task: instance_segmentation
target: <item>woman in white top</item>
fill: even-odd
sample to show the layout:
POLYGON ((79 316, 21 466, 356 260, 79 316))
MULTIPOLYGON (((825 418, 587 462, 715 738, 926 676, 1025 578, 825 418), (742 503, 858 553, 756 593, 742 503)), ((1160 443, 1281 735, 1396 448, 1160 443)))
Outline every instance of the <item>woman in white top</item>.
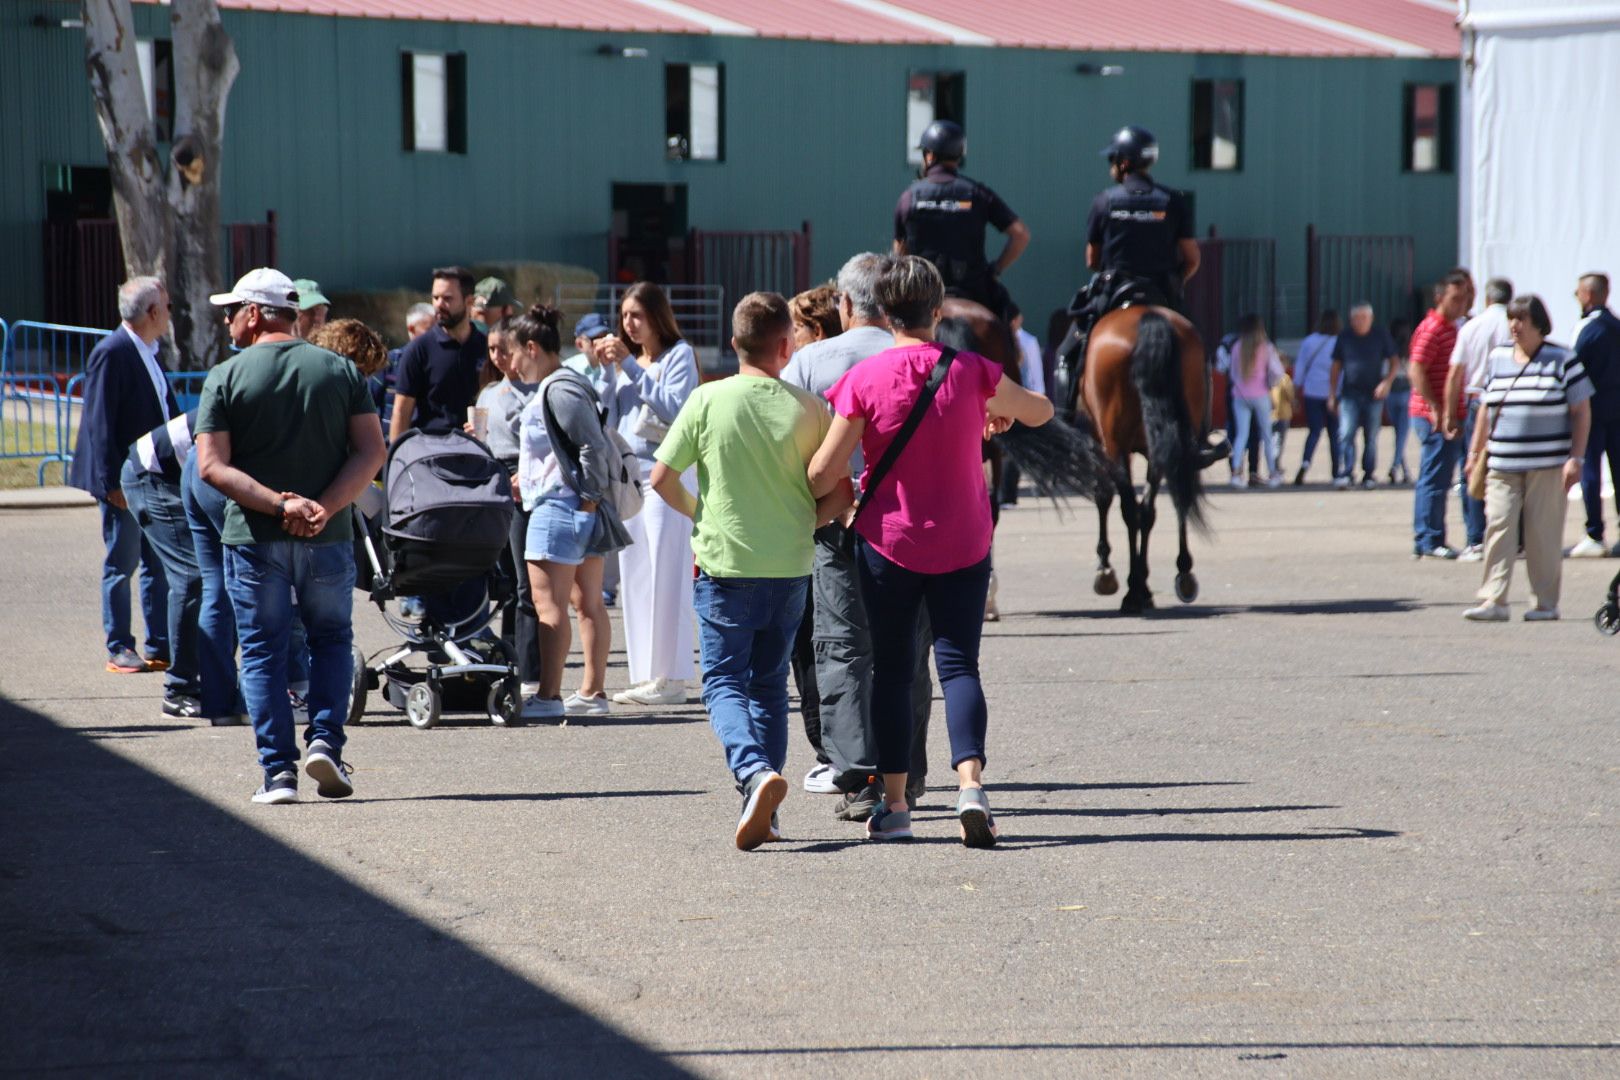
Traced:
MULTIPOLYGON (((632 543, 620 553, 620 604, 623 614, 631 688, 613 697, 621 704, 652 705, 685 704, 688 699, 686 683, 694 677, 695 627, 691 522, 660 499, 648 499, 640 513, 626 523, 632 543)), ((619 365, 613 399, 620 431, 637 455, 648 488, 658 444, 700 381, 695 354, 681 336, 666 294, 655 284, 643 282, 630 287, 620 304, 621 335, 601 337, 595 345, 600 362, 619 365)), ((695 492, 695 475, 690 471, 681 478, 695 492)))

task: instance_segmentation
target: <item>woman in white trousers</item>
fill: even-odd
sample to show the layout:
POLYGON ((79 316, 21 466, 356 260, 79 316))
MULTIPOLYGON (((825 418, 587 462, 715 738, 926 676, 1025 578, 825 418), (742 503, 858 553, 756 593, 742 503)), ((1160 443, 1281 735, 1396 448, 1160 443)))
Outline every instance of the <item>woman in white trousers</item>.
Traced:
MULTIPOLYGON (((640 513, 626 523, 632 543, 620 552, 620 602, 624 623, 631 688, 613 696, 621 704, 662 706, 688 702, 687 683, 694 678, 693 556, 691 546, 691 521, 655 498, 648 498, 640 513)), ((641 282, 628 289, 620 305, 621 335, 603 337, 595 344, 601 362, 620 365, 613 393, 620 431, 637 454, 645 485, 654 465, 654 455, 662 437, 701 380, 694 352, 681 336, 666 295, 656 284, 641 282)), ((687 474, 682 481, 695 492, 695 476, 687 474)))

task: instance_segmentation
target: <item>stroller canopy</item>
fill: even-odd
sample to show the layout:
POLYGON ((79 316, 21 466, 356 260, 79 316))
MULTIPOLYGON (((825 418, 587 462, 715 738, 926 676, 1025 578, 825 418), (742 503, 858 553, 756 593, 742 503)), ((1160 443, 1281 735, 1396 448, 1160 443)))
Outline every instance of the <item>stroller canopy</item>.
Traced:
POLYGON ((489 572, 506 546, 515 509, 508 471, 481 442, 462 431, 427 433, 412 430, 391 447, 385 474, 386 519, 383 529, 384 542, 393 555, 392 591, 395 595, 446 588, 489 572))

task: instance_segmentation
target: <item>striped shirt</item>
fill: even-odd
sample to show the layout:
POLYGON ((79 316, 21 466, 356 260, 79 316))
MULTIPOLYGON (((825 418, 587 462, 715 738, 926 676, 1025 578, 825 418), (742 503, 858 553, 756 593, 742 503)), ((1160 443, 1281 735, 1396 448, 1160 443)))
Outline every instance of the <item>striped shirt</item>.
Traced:
POLYGON ((1581 364, 1566 348, 1547 342, 1522 366, 1516 362, 1513 346, 1495 348, 1486 363, 1483 403, 1499 410, 1487 445, 1488 469, 1499 472, 1520 472, 1559 467, 1572 455, 1571 406, 1589 400, 1594 389, 1581 364))
POLYGON ((165 424, 138 438, 130 449, 129 457, 138 472, 156 473, 175 483, 180 482, 182 469, 193 448, 192 427, 198 414, 194 410, 175 417, 165 424))

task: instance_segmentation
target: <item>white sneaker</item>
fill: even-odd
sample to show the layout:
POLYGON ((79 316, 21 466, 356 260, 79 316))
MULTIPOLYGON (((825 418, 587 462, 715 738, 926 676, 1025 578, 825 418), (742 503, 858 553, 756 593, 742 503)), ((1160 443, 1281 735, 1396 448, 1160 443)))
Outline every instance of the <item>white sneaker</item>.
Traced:
POLYGON ((1233 489, 1242 490, 1247 487, 1246 480, 1239 474, 1234 474, 1230 481, 1230 485, 1233 489))
POLYGON ((523 682, 520 686, 520 698, 526 698, 538 695, 540 687, 539 682, 523 682))
POLYGON ((1277 489, 1283 487, 1283 479, 1280 475, 1273 473, 1267 478, 1267 487, 1271 489, 1277 489))
POLYGON ((1482 545, 1471 545, 1464 549, 1457 557, 1457 561, 1462 562, 1478 562, 1483 560, 1483 549, 1482 545))
POLYGON ((623 690, 611 695, 611 701, 620 704, 631 704, 636 703, 629 699, 629 695, 650 690, 658 680, 654 679, 637 683, 623 690))
POLYGON ((1510 609, 1506 604, 1483 603, 1475 607, 1465 610, 1463 614, 1464 618, 1471 621, 1492 622, 1504 622, 1510 619, 1510 609))
POLYGON ((1609 552, 1603 543, 1588 536, 1564 552, 1565 556, 1569 558, 1608 558, 1609 552))
POLYGON ((806 792, 820 794, 838 794, 840 790, 835 782, 837 773, 831 765, 818 763, 806 774, 803 783, 803 787, 806 792))
POLYGON ((1350 488, 1350 478, 1347 476, 1340 476, 1333 479, 1333 487, 1337 490, 1344 490, 1350 488))
POLYGON ((611 714, 611 708, 605 695, 587 697, 575 692, 562 702, 567 716, 604 716, 611 714))
POLYGON ((567 715, 562 698, 543 698, 534 694, 523 701, 521 715, 523 720, 540 720, 561 719, 567 715))
POLYGON ((689 699, 684 681, 660 678, 654 680, 651 684, 631 689, 614 695, 613 700, 621 704, 653 706, 686 705, 689 699))
POLYGON ((1558 608, 1543 608, 1538 606, 1526 610, 1522 616, 1523 620, 1528 622, 1557 621, 1561 618, 1558 608))

